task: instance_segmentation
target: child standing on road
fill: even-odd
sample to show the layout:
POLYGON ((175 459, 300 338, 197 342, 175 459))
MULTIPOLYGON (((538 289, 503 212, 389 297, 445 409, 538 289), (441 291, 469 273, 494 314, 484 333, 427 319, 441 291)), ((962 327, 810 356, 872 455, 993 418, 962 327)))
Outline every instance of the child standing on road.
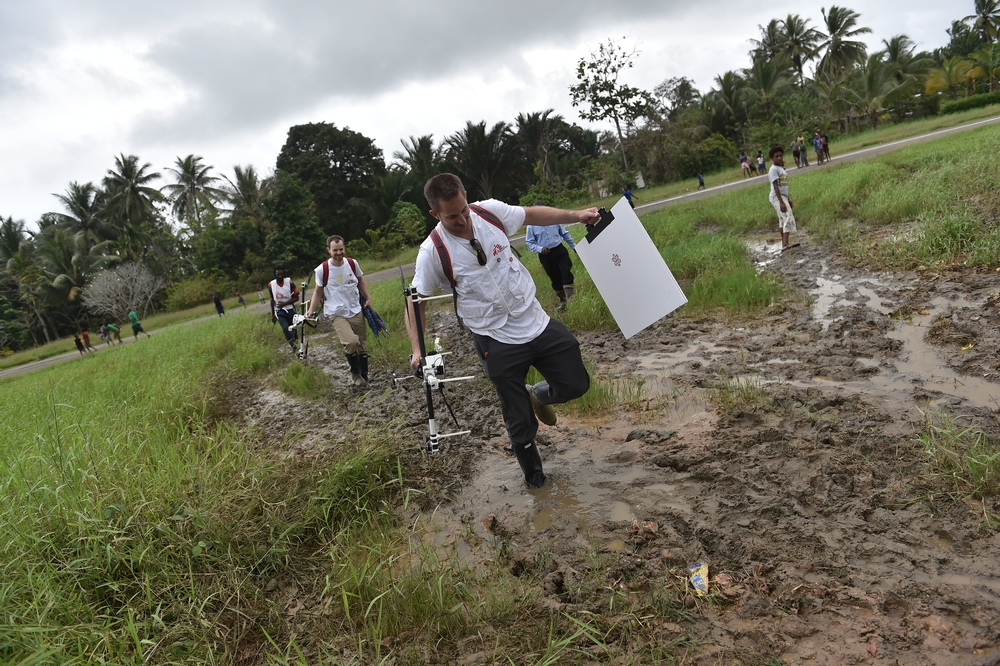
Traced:
POLYGON ((702 172, 698 172, 697 175, 697 179, 699 184, 697 189, 701 189, 705 188, 705 184, 702 172))
POLYGON ((757 157, 756 157, 758 168, 758 172, 761 176, 766 172, 765 165, 765 160, 763 156, 762 151, 758 151, 757 157))
POLYGON ((779 144, 774 144, 769 152, 769 156, 773 162, 769 172, 770 189, 769 200, 777 212, 782 242, 782 252, 798 246, 799 243, 790 244, 790 233, 797 231, 795 218, 792 210, 793 205, 788 193, 788 174, 784 168, 783 157, 783 147, 779 144))

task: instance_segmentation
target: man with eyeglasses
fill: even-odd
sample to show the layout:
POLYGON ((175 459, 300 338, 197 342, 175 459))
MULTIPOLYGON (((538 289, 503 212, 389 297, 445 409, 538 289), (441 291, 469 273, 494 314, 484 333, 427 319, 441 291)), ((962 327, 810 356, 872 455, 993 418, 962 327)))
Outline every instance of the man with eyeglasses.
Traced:
MULTIPOLYGON (((596 207, 574 212, 544 206, 520 207, 490 199, 469 205, 462 181, 454 174, 440 174, 427 181, 424 191, 432 216, 439 221, 430 237, 420 245, 412 284, 420 295, 428 296, 440 289, 454 288, 458 315, 473 334, 476 349, 500 399, 506 430, 527 484, 540 488, 545 480, 540 456, 534 443, 539 419, 548 425, 557 423, 553 406, 582 396, 589 388, 590 379, 580 353, 579 343, 560 321, 550 319, 535 298, 535 285, 529 273, 513 254, 508 238, 524 225, 543 226, 578 223, 595 224, 600 218, 596 207), (524 384, 529 367, 534 366, 545 379, 532 387, 524 384)), ((412 349, 411 367, 417 368, 420 362, 419 339, 412 315, 412 304, 408 299, 406 321, 412 349)), ((425 303, 420 303, 422 323, 425 303)))

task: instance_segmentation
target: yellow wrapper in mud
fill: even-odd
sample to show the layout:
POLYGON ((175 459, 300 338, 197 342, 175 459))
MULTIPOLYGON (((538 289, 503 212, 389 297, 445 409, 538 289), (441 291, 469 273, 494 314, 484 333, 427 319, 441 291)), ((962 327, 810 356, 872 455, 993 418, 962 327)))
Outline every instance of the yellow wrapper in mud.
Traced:
POLYGON ((700 597, 706 595, 709 587, 708 578, 708 565, 703 563, 695 563, 687 567, 689 578, 696 595, 700 597))

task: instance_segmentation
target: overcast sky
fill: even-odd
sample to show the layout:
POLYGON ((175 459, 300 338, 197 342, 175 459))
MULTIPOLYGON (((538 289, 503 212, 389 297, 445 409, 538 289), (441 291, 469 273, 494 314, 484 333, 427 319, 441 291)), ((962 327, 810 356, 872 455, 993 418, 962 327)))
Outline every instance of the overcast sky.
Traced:
MULTIPOLYGON (((374 139, 389 161, 403 138, 433 133, 438 140, 472 121, 512 121, 517 114, 551 108, 569 120, 581 122, 567 95, 577 60, 607 38, 621 38, 641 51, 625 82, 650 90, 666 78, 685 75, 706 92, 719 72, 748 66, 748 39, 759 36, 758 25, 794 12, 821 28, 820 8, 830 3, 811 0, 783 4, 727 0, 634 0, 630 2, 531 0, 453 2, 445 0, 347 1, 179 0, 167 4, 112 0, 0 0, 0 214, 33 223, 42 213, 60 209, 53 193, 63 193, 70 181, 99 183, 118 153, 135 154, 162 173, 177 157, 194 153, 227 175, 235 164, 253 164, 261 174, 270 172, 291 125, 322 121, 352 129, 374 139)), ((928 50, 945 45, 950 22, 972 12, 972 0, 951 3, 938 0, 845 2, 862 13, 861 23, 874 31, 865 40, 872 46, 902 31, 928 50)))

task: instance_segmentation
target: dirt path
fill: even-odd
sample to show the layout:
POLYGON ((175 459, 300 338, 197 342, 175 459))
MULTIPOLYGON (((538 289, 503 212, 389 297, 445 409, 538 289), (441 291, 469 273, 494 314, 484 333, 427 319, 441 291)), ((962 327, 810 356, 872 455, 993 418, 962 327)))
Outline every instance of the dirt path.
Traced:
MULTIPOLYGON (((713 591, 711 602, 688 598, 682 619, 667 618, 648 627, 663 645, 687 633, 698 649, 685 663, 718 664, 735 654, 760 656, 740 663, 840 664, 1000 665, 1000 533, 997 528, 998 497, 973 501, 950 497, 940 480, 930 477, 918 438, 927 412, 945 411, 1000 437, 1000 274, 984 273, 874 275, 842 267, 836 256, 801 233, 802 247, 781 255, 774 233, 747 241, 762 270, 774 271, 809 298, 792 298, 751 321, 669 319, 625 342, 616 331, 581 335, 583 350, 606 382, 642 387, 641 409, 583 418, 561 410, 559 425, 541 430, 540 447, 549 480, 541 490, 527 489, 510 454, 495 395, 483 377, 450 391, 459 420, 473 435, 451 441, 434 460, 419 457, 419 439, 426 426, 422 392, 416 384, 393 388, 388 372, 379 372, 360 403, 366 419, 402 417, 414 443, 412 461, 444 497, 428 498, 424 514, 412 507, 408 522, 431 530, 432 541, 447 554, 475 563, 504 555, 516 576, 528 570, 543 582, 542 606, 569 612, 606 612, 607 601, 594 601, 613 589, 639 599, 672 589, 682 601, 686 565, 707 562, 713 591), (728 387, 731 400, 719 408, 708 400, 718 386, 728 387)), ((358 415, 359 394, 343 388, 328 420, 305 428, 295 439, 302 452, 337 441, 358 415)), ((434 318, 431 330, 456 352, 453 373, 480 374, 466 335, 456 329, 452 315, 434 318)), ((247 410, 281 438, 288 434, 286 398, 270 392, 247 410)), ((346 372, 331 345, 316 344, 315 361, 336 378, 346 372)), ((490 647, 468 641, 469 654, 490 647)))

